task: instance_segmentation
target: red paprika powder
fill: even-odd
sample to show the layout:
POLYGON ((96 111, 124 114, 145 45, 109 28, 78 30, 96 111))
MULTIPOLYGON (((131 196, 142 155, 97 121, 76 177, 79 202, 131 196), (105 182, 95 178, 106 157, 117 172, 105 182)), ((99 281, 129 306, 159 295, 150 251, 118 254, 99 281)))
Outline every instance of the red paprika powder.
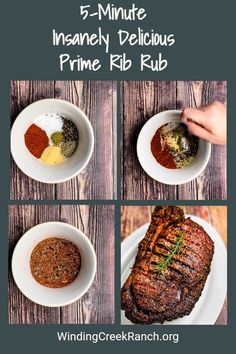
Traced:
POLYGON ((172 169, 176 169, 177 167, 172 154, 170 150, 167 146, 162 146, 161 141, 161 126, 156 132, 151 141, 151 150, 154 157, 158 163, 167 168, 172 169))
POLYGON ((47 134, 46 136, 46 132, 36 125, 32 124, 28 129, 25 134, 25 142, 26 146, 31 153, 37 158, 40 158, 42 154, 45 149, 49 144, 49 140, 47 134))

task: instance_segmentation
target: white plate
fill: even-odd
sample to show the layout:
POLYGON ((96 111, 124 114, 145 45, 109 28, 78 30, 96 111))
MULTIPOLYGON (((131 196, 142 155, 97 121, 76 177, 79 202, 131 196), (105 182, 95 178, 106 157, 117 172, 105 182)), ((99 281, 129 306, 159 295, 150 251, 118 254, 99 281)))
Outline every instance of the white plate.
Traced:
POLYGON ((152 154, 151 149, 151 141, 156 131, 163 125, 170 122, 175 122, 180 120, 181 111, 177 110, 167 110, 169 111, 164 111, 157 114, 148 120, 142 128, 139 134, 137 142, 137 155, 140 163, 145 172, 151 177, 159 182, 171 185, 177 185, 189 182, 200 175, 207 165, 210 158, 211 150, 211 144, 205 140, 199 139, 199 145, 196 157, 190 165, 179 169, 169 169, 164 167, 158 163, 152 154))
POLYGON ((22 172, 31 178, 40 182, 47 183, 59 183, 64 182, 78 175, 86 166, 92 155, 94 147, 94 136, 93 129, 89 120, 87 117, 78 107, 71 103, 63 100, 50 98, 37 101, 27 106, 17 117, 11 129, 11 151, 13 159, 22 172), (71 120, 77 127, 79 134, 78 146, 74 154, 63 163, 56 165, 48 165, 35 158, 28 150, 25 144, 24 135, 27 130, 37 117, 38 117, 47 113, 57 113, 71 120))
MULTIPOLYGON (((214 242, 215 248, 214 254, 211 266, 211 270, 202 293, 193 310, 189 315, 163 324, 167 325, 184 325, 186 324, 211 325, 215 324, 223 305, 227 291, 227 253, 223 242, 217 231, 206 221, 198 217, 190 215, 185 215, 190 218, 195 222, 201 225, 214 242)), ((130 273, 138 250, 138 244, 144 237, 149 225, 149 222, 139 228, 121 243, 121 285, 123 285, 130 273)), ((125 316, 124 311, 121 311, 121 324, 132 324, 125 316)))
POLYGON ((65 306, 77 300, 87 292, 91 285, 94 279, 96 271, 96 255, 93 247, 89 239, 80 230, 73 226, 62 222, 46 222, 35 226, 28 230, 19 240, 15 247, 12 257, 12 269, 13 277, 20 291, 28 298, 36 303, 44 306, 53 307, 65 306), (61 237, 74 243, 79 249, 81 256, 81 268, 75 280, 66 286, 61 288, 48 288, 38 283, 33 277, 30 270, 30 260, 31 254, 35 246, 42 240, 52 236, 61 237))

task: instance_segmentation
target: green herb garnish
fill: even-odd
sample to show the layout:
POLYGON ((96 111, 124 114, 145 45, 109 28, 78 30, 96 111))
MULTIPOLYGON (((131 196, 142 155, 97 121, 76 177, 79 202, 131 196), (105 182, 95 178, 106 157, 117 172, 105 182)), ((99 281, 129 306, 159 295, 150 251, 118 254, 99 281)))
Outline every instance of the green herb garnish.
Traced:
POLYGON ((155 267, 157 271, 158 272, 162 274, 163 272, 167 267, 167 266, 171 264, 173 260, 173 256, 177 254, 178 254, 182 242, 184 237, 184 233, 179 233, 176 238, 175 242, 174 243, 174 247, 170 250, 170 254, 156 265, 155 267))

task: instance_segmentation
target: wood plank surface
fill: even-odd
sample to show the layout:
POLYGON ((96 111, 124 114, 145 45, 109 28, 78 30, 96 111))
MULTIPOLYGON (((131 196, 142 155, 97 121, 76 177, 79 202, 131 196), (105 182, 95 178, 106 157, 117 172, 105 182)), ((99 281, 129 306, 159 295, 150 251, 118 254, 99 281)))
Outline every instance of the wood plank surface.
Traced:
POLYGON ((188 183, 182 185, 176 186, 165 185, 154 180, 146 174, 140 165, 137 158, 136 149, 137 138, 140 131, 144 124, 154 115, 162 111, 172 109, 182 109, 186 107, 197 107, 217 100, 226 104, 226 81, 125 81, 121 83, 121 123, 122 127, 121 132, 121 175, 122 179, 121 184, 121 191, 122 199, 137 200, 221 200, 227 199, 226 192, 226 147, 222 146, 213 145, 212 150, 211 157, 207 167, 199 177, 188 183))
MULTIPOLYGON (((191 214, 200 217, 208 222, 217 230, 223 241, 226 247, 227 245, 227 206, 181 206, 185 213, 186 214, 191 214)), ((144 224, 151 221, 151 214, 154 208, 153 206, 121 206, 121 241, 128 237, 131 233, 144 224)), ((227 324, 227 301, 226 299, 220 314, 215 324, 227 324)))
POLYGON ((9 268, 8 309, 9 323, 14 324, 65 324, 69 323, 74 324, 109 324, 114 323, 114 207, 110 205, 77 206, 65 205, 61 206, 35 205, 27 205, 15 206, 11 205, 9 208, 9 268), (23 234, 30 228, 35 225, 47 221, 62 221, 73 225, 79 228, 90 240, 94 246, 97 257, 97 271, 94 282, 88 292, 79 300, 70 305, 58 308, 51 308, 38 305, 26 298, 18 289, 12 277, 10 265, 13 250, 17 242, 23 234))
POLYGON ((91 160, 83 171, 76 177, 67 182, 55 185, 46 184, 35 181, 25 175, 21 172, 11 158, 11 186, 10 199, 26 199, 30 200, 43 199, 114 199, 116 196, 116 112, 117 108, 116 97, 116 82, 110 81, 11 81, 11 122, 13 123, 19 113, 27 106, 31 103, 44 98, 54 98, 63 99, 76 105, 87 115, 94 129, 95 141, 95 148, 91 160))

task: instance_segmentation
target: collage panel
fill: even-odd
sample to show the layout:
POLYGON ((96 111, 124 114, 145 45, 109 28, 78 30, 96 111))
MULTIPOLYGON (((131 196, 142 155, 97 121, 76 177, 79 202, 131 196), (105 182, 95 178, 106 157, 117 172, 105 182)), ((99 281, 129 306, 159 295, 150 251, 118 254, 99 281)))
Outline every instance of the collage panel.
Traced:
POLYGON ((179 325, 227 325, 227 206, 221 206, 136 206, 121 206, 121 303, 121 324, 126 325, 137 324, 148 325, 152 324, 179 325))
POLYGON ((121 133, 122 137, 121 142, 121 195, 123 200, 223 200, 227 199, 226 154, 226 109, 226 81, 122 81, 121 86, 121 122, 122 126, 121 133))
POLYGON ((116 82, 112 81, 55 81, 43 80, 39 81, 11 81, 10 94, 11 121, 12 125, 11 136, 11 150, 12 154, 11 165, 10 199, 25 200, 70 199, 89 200, 104 199, 115 199, 117 190, 116 183, 116 117, 117 113, 116 82))
POLYGON ((8 320, 10 324, 115 324, 115 301, 119 296, 119 286, 114 288, 114 277, 115 267, 121 267, 121 324, 227 324, 227 257, 226 253, 227 231, 227 206, 205 206, 204 200, 226 200, 226 81, 124 81, 119 84, 111 81, 11 81, 11 148, 12 152, 10 194, 12 200, 20 200, 23 204, 9 206, 9 283, 8 320), (165 200, 181 200, 191 200, 188 206, 165 206, 165 200), (117 141, 117 108, 120 103, 121 141, 117 141), (115 237, 122 239, 121 250, 121 259, 116 258, 115 237), (66 205, 69 199, 86 200, 89 205, 66 205), (118 211, 121 211, 121 234, 115 231, 118 211), (117 179, 117 151, 120 147, 121 160, 119 166, 121 179, 117 179), (40 205, 40 200, 54 200, 55 204, 40 205), (148 200, 157 200, 158 207, 148 206, 148 200), (192 206, 193 200, 202 200, 203 205, 192 206), (131 200, 137 201, 137 205, 121 205, 131 200), (36 200, 35 205, 28 205, 28 200, 36 200), (146 205, 138 206, 139 201, 145 201, 146 205), (120 99, 116 98, 118 89, 121 93, 120 99), (109 205, 105 205, 107 199, 111 200, 109 205), (206 121, 212 124, 206 128, 206 121), (217 298, 212 296, 217 290, 217 298), (55 203, 60 199, 60 206, 55 203))
POLYGON ((113 324, 115 319, 114 306, 114 205, 9 205, 9 268, 8 291, 8 324, 113 324))

